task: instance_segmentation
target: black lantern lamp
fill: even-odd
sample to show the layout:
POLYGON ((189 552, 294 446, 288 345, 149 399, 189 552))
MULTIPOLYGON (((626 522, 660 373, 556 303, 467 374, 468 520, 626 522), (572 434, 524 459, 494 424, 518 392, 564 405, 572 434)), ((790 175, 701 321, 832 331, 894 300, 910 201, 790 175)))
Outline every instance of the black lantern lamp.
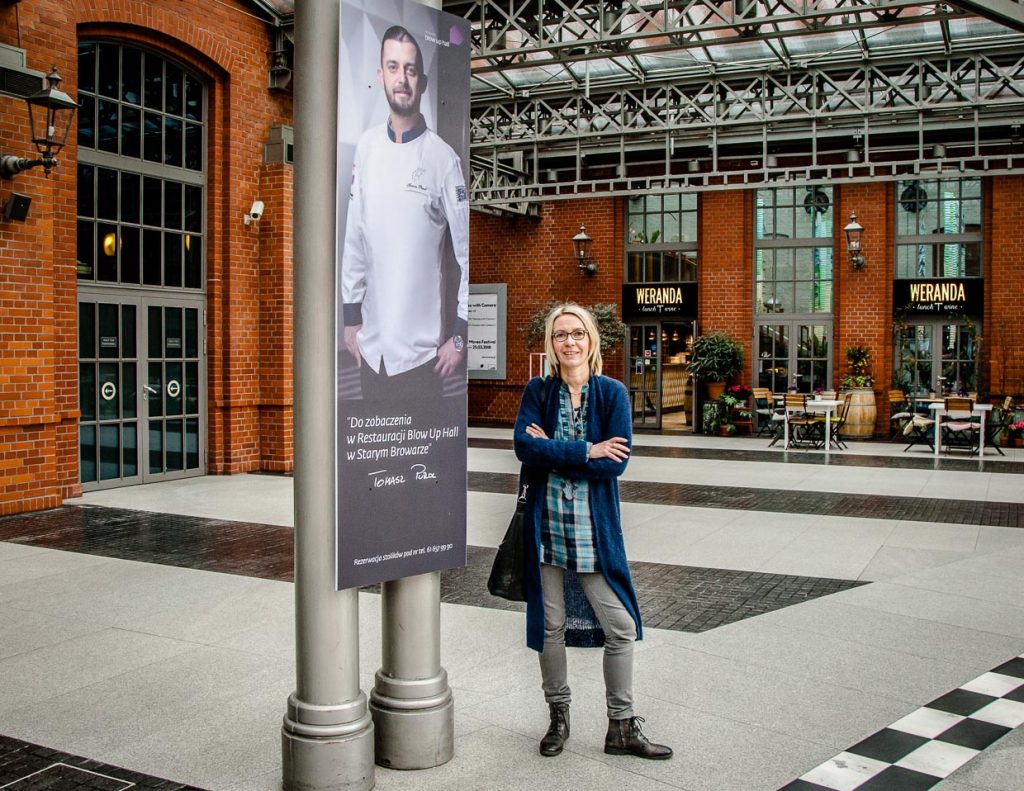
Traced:
POLYGON ((61 78, 54 66, 46 77, 47 87, 26 99, 32 133, 32 141, 39 155, 39 159, 33 159, 8 155, 0 156, 0 177, 8 179, 25 170, 42 165, 47 176, 57 163, 56 156, 66 144, 77 105, 71 97, 59 89, 61 78))
POLYGON ((861 244, 864 228, 857 221, 856 214, 851 211, 850 221, 844 228, 844 232, 846 236, 850 261, 854 269, 860 269, 865 266, 866 260, 862 253, 861 244))
POLYGON ((592 247, 593 241, 591 237, 586 233, 585 226, 581 224, 579 233, 573 237, 574 255, 578 268, 588 275, 594 275, 597 271, 598 267, 592 258, 592 247))

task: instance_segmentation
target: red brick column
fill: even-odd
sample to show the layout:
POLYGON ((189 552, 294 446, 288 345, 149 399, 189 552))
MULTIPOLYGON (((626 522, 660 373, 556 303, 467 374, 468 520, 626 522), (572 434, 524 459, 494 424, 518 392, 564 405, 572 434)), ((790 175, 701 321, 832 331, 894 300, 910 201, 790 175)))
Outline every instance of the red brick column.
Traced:
POLYGON ((894 270, 894 184, 890 182, 869 182, 860 184, 844 184, 836 188, 835 223, 833 367, 836 387, 847 372, 845 348, 855 345, 866 345, 871 351, 871 370, 875 383, 876 416, 875 433, 887 436, 888 422, 888 402, 885 397, 892 379, 893 340, 892 285, 894 270), (867 263, 862 269, 854 270, 850 262, 844 228, 849 221, 851 212, 855 212, 859 223, 864 227, 862 250, 867 263))
POLYGON ((698 266, 699 292, 699 331, 702 335, 717 330, 723 330, 744 347, 744 367, 738 379, 749 384, 753 369, 753 318, 752 295, 754 286, 753 253, 754 220, 753 215, 754 190, 708 191, 701 196, 699 218, 700 226, 698 266))
POLYGON ((1024 280, 1024 239, 1021 220, 1024 215, 1024 178, 1017 176, 998 176, 990 178, 990 188, 985 194, 989 199, 984 232, 985 244, 985 313, 983 321, 983 376, 990 393, 1015 396, 1019 401, 1024 395, 1024 331, 1021 327, 1021 285, 1024 280))

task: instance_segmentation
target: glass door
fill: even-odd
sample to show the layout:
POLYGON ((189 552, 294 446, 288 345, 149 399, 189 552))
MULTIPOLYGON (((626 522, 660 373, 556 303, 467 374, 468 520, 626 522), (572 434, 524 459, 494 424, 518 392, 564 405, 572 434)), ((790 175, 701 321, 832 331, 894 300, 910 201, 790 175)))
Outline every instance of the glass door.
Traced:
POLYGON ((972 322, 964 321, 955 323, 935 322, 905 325, 901 331, 895 358, 894 384, 913 396, 926 396, 933 393, 941 396, 977 391, 978 327, 972 322))
POLYGON ((634 428, 660 428, 660 418, 658 406, 660 326, 656 323, 629 326, 629 352, 627 358, 627 379, 632 411, 634 428))
POLYGON ((205 473, 205 346, 202 300, 157 300, 131 296, 89 295, 84 292, 79 301, 80 480, 86 490, 154 481, 205 473))
POLYGON ((629 326, 629 348, 627 358, 627 380, 631 401, 634 427, 648 429, 692 430, 696 406, 693 397, 693 382, 689 372, 689 353, 694 335, 694 321, 670 322, 665 321, 629 326))
POLYGON ((758 355, 756 377, 756 386, 769 388, 775 393, 785 392, 791 389, 804 393, 810 393, 819 388, 825 390, 832 389, 830 368, 831 324, 817 323, 805 323, 797 321, 764 323, 758 326, 756 345, 758 355))
POLYGON ((201 472, 204 465, 200 450, 202 361, 201 356, 201 312, 200 307, 176 304, 148 304, 146 334, 147 342, 146 379, 142 395, 147 420, 146 445, 146 476, 148 480, 201 472))

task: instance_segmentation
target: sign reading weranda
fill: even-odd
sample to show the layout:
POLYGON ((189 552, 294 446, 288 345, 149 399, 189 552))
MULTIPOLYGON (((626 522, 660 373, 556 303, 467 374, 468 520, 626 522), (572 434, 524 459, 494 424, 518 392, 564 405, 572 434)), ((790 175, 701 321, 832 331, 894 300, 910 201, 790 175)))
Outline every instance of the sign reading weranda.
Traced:
POLYGON ((961 313, 967 315, 982 315, 984 306, 983 278, 943 278, 941 279, 913 279, 893 281, 893 309, 914 313, 961 313))

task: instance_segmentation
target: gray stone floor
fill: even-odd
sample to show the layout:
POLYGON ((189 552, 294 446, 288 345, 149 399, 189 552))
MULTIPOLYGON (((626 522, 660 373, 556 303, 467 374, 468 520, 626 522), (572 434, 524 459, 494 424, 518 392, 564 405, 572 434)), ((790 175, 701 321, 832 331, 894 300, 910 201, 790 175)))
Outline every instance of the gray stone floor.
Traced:
MULTIPOLYGON (((845 455, 873 459, 869 464, 828 464, 799 454, 766 452, 767 440, 678 437, 638 437, 644 447, 701 449, 699 454, 636 454, 625 480, 638 483, 754 489, 766 498, 811 492, 920 500, 922 506, 955 510, 986 502, 978 521, 929 521, 897 509, 853 516, 828 513, 642 501, 623 505, 624 531, 631 560, 642 563, 862 581, 870 583, 696 633, 652 628, 637 650, 636 691, 649 734, 677 748, 674 760, 659 764, 603 755, 604 728, 600 654, 580 649, 569 656, 574 698, 573 734, 565 754, 543 760, 535 748, 546 724, 535 657, 523 644, 523 616, 517 612, 454 603, 442 605, 443 658, 456 696, 456 756, 445 766, 419 772, 376 771, 378 789, 703 789, 749 791, 777 789, 917 709, 1024 651, 1024 531, 985 515, 1024 504, 1017 451, 966 470, 887 444, 857 443, 845 455), (922 466, 884 462, 918 458, 922 466)), ((294 684, 292 587, 288 582, 0 541, 0 734, 132 771, 214 791, 266 791, 280 787, 280 719, 294 684)), ((291 479, 247 475, 203 478, 87 494, 79 503, 281 526, 291 525, 291 479)), ((953 791, 1020 791, 1024 786, 1024 738, 1019 727, 935 786, 953 791)), ((469 544, 495 547, 512 510, 511 494, 469 492, 469 544)), ((361 593, 361 685, 368 690, 380 661, 379 598, 361 593)), ((475 473, 510 474, 517 468, 510 450, 501 446, 470 448, 469 465, 475 473)), ((473 430, 473 439, 508 440, 508 431, 473 430)))

